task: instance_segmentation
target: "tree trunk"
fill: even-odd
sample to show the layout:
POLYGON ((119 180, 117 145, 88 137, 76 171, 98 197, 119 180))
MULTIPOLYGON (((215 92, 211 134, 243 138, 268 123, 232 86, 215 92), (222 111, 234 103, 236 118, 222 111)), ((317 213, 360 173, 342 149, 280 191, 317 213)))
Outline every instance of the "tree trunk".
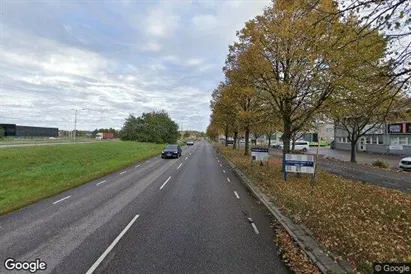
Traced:
POLYGON ((226 125, 225 130, 225 145, 227 148, 228 144, 228 125, 226 125))
POLYGON ((249 155, 249 137, 250 131, 248 127, 245 130, 245 148, 244 155, 249 155))
POLYGON ((233 150, 235 150, 237 145, 238 132, 236 130, 234 133, 234 137, 233 150))
POLYGON ((297 138, 295 137, 297 137, 297 133, 294 133, 292 136, 291 150, 294 151, 295 149, 295 143, 297 138))
POLYGON ((268 148, 272 147, 271 146, 271 141, 272 133, 269 133, 267 137, 268 137, 268 148))
POLYGON ((283 146, 283 156, 282 167, 282 171, 285 172, 285 165, 286 153, 287 155, 290 151, 290 142, 292 138, 292 135, 290 131, 290 124, 288 123, 284 123, 284 132, 282 136, 283 146))
POLYGON ((354 141, 351 141, 351 155, 350 162, 355 163, 356 163, 356 143, 358 142, 354 141))

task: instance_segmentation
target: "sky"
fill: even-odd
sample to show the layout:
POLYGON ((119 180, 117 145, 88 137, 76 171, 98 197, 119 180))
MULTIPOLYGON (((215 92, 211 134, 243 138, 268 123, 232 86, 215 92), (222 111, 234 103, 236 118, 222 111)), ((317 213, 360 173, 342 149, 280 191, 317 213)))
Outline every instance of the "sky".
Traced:
POLYGON ((236 40, 235 32, 243 27, 245 22, 260 14, 270 0, 228 1, 219 0, 143 1, 108 1, 88 0, 78 1, 58 0, 42 1, 0 0, 0 123, 11 123, 22 125, 56 127, 67 130, 74 129, 75 112, 77 108, 77 129, 88 130, 113 127, 119 129, 130 114, 138 116, 145 112, 166 110, 182 129, 204 131, 209 123, 211 92, 225 78, 222 72, 229 45, 236 40))

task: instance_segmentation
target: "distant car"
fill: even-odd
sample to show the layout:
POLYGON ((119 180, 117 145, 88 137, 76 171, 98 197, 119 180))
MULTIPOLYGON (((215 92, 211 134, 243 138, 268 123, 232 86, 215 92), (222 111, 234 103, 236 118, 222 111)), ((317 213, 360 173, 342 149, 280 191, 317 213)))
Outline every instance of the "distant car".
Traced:
POLYGON ((54 137, 49 137, 50 141, 51 140, 57 139, 54 137))
POLYGON ((165 159, 166 158, 177 158, 181 157, 182 153, 182 150, 180 146, 176 145, 167 145, 167 147, 163 150, 161 154, 161 158, 165 159))
POLYGON ((228 138, 227 140, 227 144, 234 144, 234 139, 232 138, 228 138))
POLYGON ((240 142, 242 144, 246 143, 245 142, 245 139, 241 139, 240 142))
POLYGON ((406 157, 402 159, 401 160, 399 164, 399 166, 401 169, 411 171, 411 157, 406 157))
MULTIPOLYGON (((295 142, 295 146, 294 150, 297 150, 305 152, 308 151, 308 150, 310 146, 309 147, 309 142, 307 141, 297 141, 295 142)), ((282 143, 279 148, 282 149, 283 149, 284 145, 282 143)), ((290 144, 290 151, 292 148, 292 144, 290 144)))
POLYGON ((194 141, 188 141, 186 142, 187 146, 191 146, 194 145, 194 141))
POLYGON ((284 144, 281 142, 277 142, 273 144, 271 144, 272 149, 273 148, 282 148, 280 147, 284 144))

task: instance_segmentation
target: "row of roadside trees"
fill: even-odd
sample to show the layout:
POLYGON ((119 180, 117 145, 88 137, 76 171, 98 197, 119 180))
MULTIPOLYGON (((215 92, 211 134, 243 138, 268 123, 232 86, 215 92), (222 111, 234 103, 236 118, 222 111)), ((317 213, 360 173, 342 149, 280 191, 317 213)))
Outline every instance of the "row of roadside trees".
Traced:
MULTIPOLYGON (((332 120, 341 128, 347 130, 352 149, 351 161, 355 162, 355 146, 360 137, 368 131, 391 119, 400 119, 410 104, 407 92, 411 71, 404 52, 397 56, 391 50, 394 37, 380 30, 388 24, 394 24, 397 31, 410 25, 410 14, 396 13, 395 6, 381 4, 388 1, 354 1, 357 5, 340 6, 333 0, 276 0, 264 9, 263 14, 247 22, 244 28, 237 32, 238 41, 231 45, 223 70, 225 78, 213 92, 211 103, 212 114, 207 131, 208 136, 215 137, 222 133, 227 136, 232 135, 236 139, 240 132, 245 138, 245 155, 249 153, 249 138, 250 132, 269 135, 276 131, 282 132, 282 138, 284 145, 283 154, 289 153, 291 142, 298 132, 311 129, 320 121, 332 120), (360 16, 363 7, 374 12, 366 13, 368 17, 360 16), (388 12, 391 17, 387 18, 387 14, 376 13, 381 10, 388 12), (369 22, 373 15, 378 20, 369 22)), ((398 4, 404 8, 408 8, 408 1, 397 0, 398 4)))

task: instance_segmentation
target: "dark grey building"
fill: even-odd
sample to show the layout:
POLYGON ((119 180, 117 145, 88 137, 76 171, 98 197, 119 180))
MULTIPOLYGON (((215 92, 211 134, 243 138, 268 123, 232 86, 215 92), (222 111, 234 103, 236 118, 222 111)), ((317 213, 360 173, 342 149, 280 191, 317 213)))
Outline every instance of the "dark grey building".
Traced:
POLYGON ((25 126, 21 126, 13 124, 0 124, 0 128, 1 127, 4 129, 5 135, 7 137, 20 137, 24 138, 37 137, 58 137, 58 128, 41 127, 25 126))

